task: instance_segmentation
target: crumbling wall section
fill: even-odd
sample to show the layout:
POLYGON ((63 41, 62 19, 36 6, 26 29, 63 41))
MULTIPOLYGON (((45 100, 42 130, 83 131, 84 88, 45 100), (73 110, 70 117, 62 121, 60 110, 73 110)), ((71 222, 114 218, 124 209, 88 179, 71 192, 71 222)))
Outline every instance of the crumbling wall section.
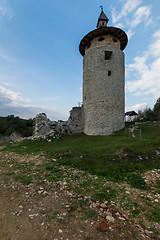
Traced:
POLYGON ((75 133, 82 133, 84 129, 84 119, 83 106, 81 107, 73 107, 71 111, 70 112, 70 116, 68 120, 68 128, 70 132, 75 133))
POLYGON ((46 114, 44 113, 39 113, 41 114, 37 114, 34 120, 34 131, 33 135, 36 136, 43 136, 52 132, 52 130, 49 124, 50 120, 48 119, 46 114))
POLYGON ((84 126, 84 120, 83 107, 73 107, 71 111, 70 112, 70 116, 68 119, 68 121, 52 121, 48 119, 46 114, 44 113, 37 114, 34 120, 34 132, 33 136, 44 136, 49 134, 53 135, 57 133, 67 134, 72 133, 79 133, 83 132, 84 126))

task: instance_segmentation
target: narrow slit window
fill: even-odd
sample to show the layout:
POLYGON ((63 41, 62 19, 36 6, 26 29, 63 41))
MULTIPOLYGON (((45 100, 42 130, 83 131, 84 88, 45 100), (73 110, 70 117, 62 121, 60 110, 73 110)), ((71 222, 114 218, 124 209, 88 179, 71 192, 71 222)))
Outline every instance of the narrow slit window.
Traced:
POLYGON ((111 71, 108 71, 108 76, 111 76, 111 71))
POLYGON ((110 60, 112 55, 112 51, 105 51, 105 60, 110 60))

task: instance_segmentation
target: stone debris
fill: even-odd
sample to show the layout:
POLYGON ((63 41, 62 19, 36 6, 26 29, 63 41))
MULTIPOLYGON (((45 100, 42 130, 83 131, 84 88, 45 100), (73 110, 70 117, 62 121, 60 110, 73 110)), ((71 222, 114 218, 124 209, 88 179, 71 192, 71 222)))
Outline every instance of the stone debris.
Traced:
POLYGON ((98 202, 97 202, 93 204, 93 208, 99 208, 100 207, 100 203, 98 202))
POLYGON ((100 217, 105 218, 106 216, 106 214, 101 212, 99 214, 100 217))
POLYGON ((108 223, 103 222, 99 222, 101 223, 98 223, 98 230, 102 232, 106 232, 109 228, 107 224, 108 223))
POLYGON ((39 190, 38 193, 38 194, 42 194, 44 191, 43 190, 39 190))
POLYGON ((100 207, 103 209, 106 209, 107 207, 107 205, 103 203, 101 205, 100 203, 100 207))
POLYGON ((110 222, 114 222, 115 220, 116 219, 110 216, 106 216, 106 220, 108 220, 110 222))

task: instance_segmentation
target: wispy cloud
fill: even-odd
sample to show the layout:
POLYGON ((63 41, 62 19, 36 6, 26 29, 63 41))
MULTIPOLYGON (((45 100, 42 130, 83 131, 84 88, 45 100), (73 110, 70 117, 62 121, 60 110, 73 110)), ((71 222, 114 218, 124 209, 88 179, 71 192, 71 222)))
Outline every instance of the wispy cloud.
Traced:
POLYGON ((137 75, 135 80, 131 81, 127 81, 126 86, 127 91, 140 96, 151 94, 154 96, 155 100, 160 96, 160 83, 159 85, 160 77, 160 29, 153 34, 152 39, 152 45, 151 43, 148 49, 142 56, 138 56, 134 58, 134 63, 128 65, 127 68, 127 72, 135 72, 137 75), (150 64, 148 64, 148 60, 150 60, 150 64))
POLYGON ((142 0, 127 0, 123 6, 119 14, 114 7, 113 9, 112 7, 112 20, 114 24, 118 24, 116 23, 119 22, 122 18, 127 16, 127 15, 133 11, 141 4, 142 0))
POLYGON ((160 30, 156 31, 153 35, 153 42, 150 46, 151 54, 155 57, 159 57, 160 55, 160 30))
POLYGON ((147 26, 152 23, 151 12, 151 6, 145 6, 147 5, 140 6, 141 3, 142 5, 142 0, 126 0, 120 12, 118 11, 114 8, 112 8, 112 21, 114 26, 122 28, 128 28, 128 32, 127 33, 130 39, 133 35, 134 35, 135 31, 134 29, 142 22, 147 26))
POLYGON ((36 114, 40 113, 41 112, 45 112, 48 116, 50 119, 55 120, 61 119, 63 120, 67 119, 68 116, 66 112, 62 112, 53 108, 50 108, 46 106, 40 106, 32 104, 27 104, 30 102, 32 102, 28 99, 23 98, 23 96, 19 93, 0 85, 0 116, 3 116, 12 115, 10 114, 24 118, 32 118, 36 116, 36 114))
POLYGON ((152 21, 150 17, 151 13, 151 7, 149 6, 142 6, 141 8, 140 6, 134 14, 133 19, 130 23, 130 25, 133 29, 134 28, 143 21, 143 23, 144 21, 146 25, 149 25, 151 22, 152 21))
POLYGON ((0 18, 8 18, 6 19, 11 20, 13 17, 13 12, 9 6, 8 5, 7 0, 1 0, 0 5, 0 18))
POLYGON ((2 86, 0 86, 0 98, 3 103, 3 101, 5 102, 7 101, 9 103, 15 104, 19 102, 28 102, 31 100, 25 99, 23 98, 19 92, 15 92, 2 86))

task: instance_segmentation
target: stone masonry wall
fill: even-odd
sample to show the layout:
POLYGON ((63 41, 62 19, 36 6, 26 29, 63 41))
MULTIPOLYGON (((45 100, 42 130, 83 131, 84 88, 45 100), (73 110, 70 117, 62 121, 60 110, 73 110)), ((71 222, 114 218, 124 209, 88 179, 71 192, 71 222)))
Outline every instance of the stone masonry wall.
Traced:
POLYGON ((85 54, 83 64, 83 97, 84 119, 84 133, 91 135, 109 135, 116 131, 121 130, 124 126, 124 53, 118 48, 111 45, 100 45, 91 49, 85 54), (112 51, 112 55, 110 60, 105 60, 105 51, 112 51))
POLYGON ((37 114, 34 121, 34 137, 41 137, 47 135, 51 135, 53 136, 58 133, 62 134, 75 133, 79 133, 83 132, 84 128, 84 122, 83 107, 73 107, 71 111, 70 112, 70 116, 68 120, 69 121, 52 121, 48 119, 46 114, 44 113, 37 114))
POLYGON ((71 111, 70 112, 70 116, 68 120, 68 124, 67 122, 69 130, 73 133, 79 133, 83 132, 84 128, 84 120, 83 107, 73 107, 71 111))

